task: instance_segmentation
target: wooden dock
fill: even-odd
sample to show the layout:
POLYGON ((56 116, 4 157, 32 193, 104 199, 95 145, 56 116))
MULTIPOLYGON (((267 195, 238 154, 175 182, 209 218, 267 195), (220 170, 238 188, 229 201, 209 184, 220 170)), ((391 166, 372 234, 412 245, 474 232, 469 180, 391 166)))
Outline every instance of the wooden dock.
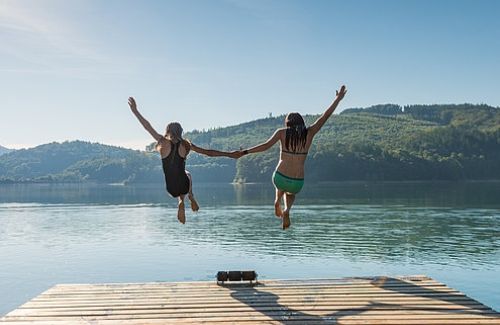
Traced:
POLYGON ((445 285, 425 276, 383 277, 303 280, 272 280, 262 281, 253 286, 241 283, 228 283, 220 287, 214 282, 145 283, 123 284, 71 284, 55 286, 0 319, 0 325, 53 325, 74 324, 78 325, 151 324, 197 324, 201 323, 248 324, 500 324, 500 314, 488 307, 445 285))

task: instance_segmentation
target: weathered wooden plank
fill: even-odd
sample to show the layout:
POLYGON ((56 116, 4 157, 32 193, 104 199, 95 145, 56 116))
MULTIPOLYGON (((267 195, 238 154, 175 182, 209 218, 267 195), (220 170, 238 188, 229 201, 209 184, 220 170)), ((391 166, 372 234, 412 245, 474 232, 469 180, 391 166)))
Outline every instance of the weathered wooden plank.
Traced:
POLYGON ((148 305, 160 305, 164 307, 176 308, 202 305, 207 307, 226 306, 236 306, 240 304, 255 306, 266 304, 294 305, 299 304, 306 304, 304 305, 316 304, 320 305, 324 304, 338 306, 359 306, 367 303, 374 304, 390 304, 413 305, 426 305, 441 306, 446 305, 453 306, 458 306, 462 308, 468 308, 483 309, 487 307, 477 302, 468 300, 444 301, 440 300, 408 299, 397 299, 387 300, 374 298, 370 300, 348 300, 344 301, 338 300, 330 300, 322 298, 313 298, 309 299, 303 298, 299 298, 292 300, 270 299, 262 300, 258 299, 246 300, 242 301, 236 300, 219 301, 219 302, 210 301, 204 302, 202 300, 185 303, 168 302, 162 301, 134 300, 122 301, 118 300, 107 302, 86 302, 66 303, 62 302, 58 303, 47 303, 43 304, 27 303, 18 309, 33 308, 51 308, 55 307, 64 308, 89 307, 113 308, 121 306, 126 306, 130 307, 148 305))
POLYGON ((230 321, 237 322, 241 320, 301 320, 305 321, 312 320, 333 320, 337 319, 348 320, 418 320, 422 321, 431 320, 472 320, 476 321, 485 320, 495 320, 500 321, 500 318, 488 315, 446 314, 426 315, 428 314, 406 315, 397 314, 391 315, 364 315, 360 314, 346 315, 305 314, 296 314, 289 312, 276 312, 256 313, 258 312, 246 313, 227 313, 204 315, 206 314, 194 315, 187 314, 179 315, 165 315, 161 314, 139 315, 109 315, 103 316, 99 315, 95 316, 90 315, 86 316, 46 317, 42 316, 38 317, 9 317, 9 321, 36 321, 41 320, 48 321, 58 319, 68 321, 74 321, 85 320, 90 321, 113 320, 136 320, 140 321, 147 320, 162 320, 166 322, 174 322, 178 320, 187 319, 191 321, 195 320, 206 321, 210 320, 223 321, 230 321))
POLYGON ((173 310, 186 313, 204 311, 246 310, 253 309, 260 311, 268 309, 276 309, 311 310, 326 310, 330 311, 345 310, 362 310, 385 311, 395 312, 401 310, 420 310, 429 311, 452 312, 456 311, 474 313, 489 313, 494 312, 489 308, 470 308, 452 305, 436 305, 430 304, 424 305, 400 303, 398 304, 380 304, 368 302, 365 304, 352 305, 346 304, 339 305, 325 304, 314 304, 313 306, 303 304, 267 305, 263 304, 257 305, 247 305, 243 304, 237 305, 229 305, 224 307, 216 306, 218 307, 208 308, 199 306, 190 308, 179 307, 145 306, 119 306, 115 307, 107 306, 103 306, 99 308, 91 307, 59 308, 20 308, 8 314, 11 316, 50 313, 54 314, 61 313, 75 313, 82 314, 105 311, 106 313, 123 311, 133 313, 140 313, 143 311, 156 311, 154 310, 164 311, 173 310))
MULTIPOLYGON (((261 285, 271 287, 301 287, 320 286, 324 285, 329 286, 345 286, 368 285, 377 284, 398 285, 404 283, 411 284, 434 285, 436 284, 443 285, 445 284, 432 279, 412 280, 405 279, 385 278, 378 278, 364 279, 365 278, 351 281, 323 280, 261 280, 257 281, 261 285)), ((197 282, 159 282, 137 283, 107 283, 85 284, 57 284, 49 290, 94 290, 116 288, 178 288, 195 288, 220 287, 215 281, 201 281, 197 282)), ((243 288, 249 284, 240 283, 243 288)), ((239 282, 226 282, 235 285, 239 282)))
MULTIPOLYGON (((406 279, 386 278, 379 277, 381 278, 359 279, 349 281, 325 280, 258 280, 258 283, 265 286, 273 286, 277 287, 284 286, 288 287, 293 286, 309 286, 326 285, 330 286, 353 285, 358 285, 379 283, 394 284, 396 285, 400 283, 427 284, 444 284, 433 279, 428 279, 410 280, 406 279)), ((116 287, 145 288, 144 287, 179 288, 206 287, 215 287, 219 285, 213 280, 208 281, 188 282, 158 282, 136 283, 104 283, 74 284, 70 283, 66 284, 58 284, 53 286, 50 290, 67 289, 96 289, 116 287)), ((239 282, 228 282, 231 283, 236 284, 239 282)), ((240 284, 244 287, 243 283, 240 284)))
POLYGON ((338 298, 363 297, 370 298, 374 297, 387 298, 395 297, 404 298, 410 298, 415 297, 442 300, 459 300, 465 296, 459 292, 440 293, 436 292, 416 292, 412 293, 382 292, 378 293, 374 292, 370 293, 328 292, 301 292, 281 294, 272 292, 257 291, 247 294, 241 294, 234 292, 229 292, 224 295, 212 295, 208 294, 195 296, 157 295, 140 294, 134 295, 127 294, 119 295, 91 296, 83 296, 77 297, 71 296, 45 297, 32 300, 32 302, 40 303, 49 302, 56 302, 63 301, 70 302, 124 300, 131 299, 145 299, 169 301, 193 301, 206 299, 208 297, 215 301, 222 301, 231 298, 242 300, 260 298, 266 299, 267 298, 271 299, 278 296, 284 299, 299 297, 315 297, 338 298))
POLYGON ((459 291, 445 287, 420 287, 416 286, 410 287, 384 288, 375 287, 359 288, 330 288, 326 287, 322 288, 308 288, 298 289, 294 288, 284 289, 277 289, 257 286, 251 289, 225 288, 226 289, 208 289, 197 291, 189 291, 151 290, 136 290, 132 291, 124 290, 118 290, 94 292, 77 292, 55 293, 52 292, 44 293, 37 297, 41 298, 68 297, 103 296, 116 295, 162 295, 195 296, 206 295, 207 291, 214 295, 226 295, 228 291, 236 293, 240 295, 253 294, 255 290, 270 292, 281 294, 306 292, 345 293, 378 293, 385 292, 406 293, 410 294, 415 293, 460 293, 459 291))
POLYGON ((193 318, 200 317, 229 316, 234 314, 239 315, 250 315, 256 313, 275 314, 304 313, 318 315, 336 314, 334 316, 355 315, 360 315, 364 316, 369 315, 438 315, 438 317, 453 315, 474 318, 474 316, 497 316, 497 313, 491 310, 442 309, 429 307, 409 309, 405 306, 397 305, 382 309, 372 308, 371 305, 352 308, 338 308, 326 306, 300 306, 300 308, 284 308, 280 306, 268 306, 256 308, 247 307, 206 309, 202 308, 189 310, 183 309, 170 309, 156 308, 138 309, 88 310, 84 311, 76 310, 67 311, 45 310, 17 310, 9 314, 9 318, 22 317, 37 317, 35 318, 49 317, 53 318, 80 317, 121 316, 132 316, 150 318, 146 316, 165 317, 181 317, 186 314, 193 318))
MULTIPOLYGON (((18 309, 48 309, 59 308, 64 309, 87 308, 91 309, 96 308, 128 308, 148 306, 160 306, 164 308, 195 308, 201 306, 208 308, 216 308, 220 306, 240 306, 242 305, 255 307, 268 305, 273 303, 277 303, 276 300, 268 300, 241 301, 228 299, 224 302, 205 301, 201 300, 189 303, 175 302, 167 302, 160 300, 156 301, 142 300, 134 300, 106 302, 97 303, 93 302, 81 303, 48 303, 40 304, 29 302, 18 309)), ((474 301, 467 299, 452 301, 447 301, 417 298, 419 297, 404 299, 392 298, 390 299, 376 298, 369 300, 365 298, 344 300, 340 299, 327 299, 320 297, 316 298, 308 299, 301 298, 286 300, 279 299, 280 305, 292 306, 299 305, 310 305, 349 306, 363 306, 369 304, 375 305, 378 304, 382 305, 401 304, 415 306, 438 306, 442 308, 459 308, 466 309, 470 308, 481 309, 490 309, 487 307, 474 301)))
POLYGON ((340 295, 325 296, 319 296, 309 295, 281 297, 274 295, 260 295, 260 296, 241 298, 228 296, 217 299, 209 299, 209 297, 178 299, 168 297, 154 299, 142 298, 140 297, 127 299, 121 298, 104 300, 100 299, 78 300, 74 301, 61 299, 52 301, 31 301, 26 304, 33 306, 48 306, 60 304, 67 305, 94 304, 93 305, 112 303, 121 303, 125 304, 138 303, 158 303, 168 305, 203 304, 223 304, 238 301, 246 303, 277 301, 290 303, 297 302, 318 303, 323 301, 332 303, 343 302, 356 303, 360 301, 391 301, 395 300, 411 302, 427 302, 465 304, 469 302, 476 304, 479 303, 469 300, 467 296, 430 296, 432 295, 421 296, 385 295, 387 296, 367 295, 353 296, 344 298, 340 295))
MULTIPOLYGON (((297 319, 293 320, 289 319, 275 320, 263 317, 259 319, 243 319, 215 318, 208 320, 176 319, 171 319, 167 321, 160 319, 126 320, 102 320, 90 322, 86 320, 73 321, 68 324, 75 325, 162 325, 175 323, 176 324, 204 324, 217 325, 238 324, 253 325, 258 324, 289 325, 303 324, 314 325, 327 324, 350 325, 372 324, 403 325, 420 325, 427 324, 431 325, 442 324, 466 325, 479 324, 497 325, 500 324, 500 320, 496 319, 429 319, 424 322, 419 319, 413 319, 405 320, 397 319, 393 320, 389 319, 380 320, 368 319, 329 319, 315 320, 297 319)), ((49 320, 51 321, 8 321, 1 324, 3 325, 67 325, 68 321, 49 320)))
POLYGON ((253 291, 257 288, 277 292, 301 292, 305 290, 312 291, 322 291, 322 290, 338 292, 345 292, 346 290, 354 292, 362 292, 366 291, 370 292, 375 291, 393 291, 397 292, 402 291, 438 291, 443 292, 458 291, 443 285, 429 286, 424 286, 412 285, 387 287, 379 286, 372 286, 358 287, 354 286, 330 287, 326 286, 318 287, 294 287, 284 288, 270 287, 261 285, 257 285, 253 287, 234 287, 230 284, 225 287, 218 287, 206 288, 195 290, 156 289, 136 289, 132 290, 120 289, 114 289, 94 291, 87 291, 83 290, 77 291, 49 291, 45 292, 40 296, 54 296, 77 295, 89 295, 112 294, 128 293, 133 294, 146 292, 166 294, 172 293, 182 295, 188 295, 204 293, 209 291, 215 294, 223 294, 229 290, 243 293, 253 291))
MULTIPOLYGON (((139 301, 143 300, 148 301, 164 303, 184 304, 202 302, 207 301, 209 297, 181 298, 175 299, 175 297, 118 297, 103 299, 98 298, 94 299, 89 298, 85 299, 64 299, 60 298, 52 300, 34 300, 29 303, 44 305, 43 304, 55 304, 63 302, 69 304, 74 303, 78 304, 83 303, 94 303, 124 301, 139 301)), ((327 295, 317 296, 310 294, 282 296, 271 294, 257 294, 253 296, 233 296, 229 295, 224 297, 219 297, 210 299, 210 303, 222 303, 237 300, 246 302, 271 300, 290 301, 303 300, 308 301, 325 299, 326 300, 342 300, 342 295, 327 295)), ((445 301, 453 302, 456 301, 467 300, 468 297, 463 295, 452 295, 448 296, 442 295, 433 295, 429 294, 423 295, 402 295, 398 294, 386 295, 353 295, 345 298, 344 301, 353 300, 360 300, 387 299, 416 300, 422 299, 426 300, 445 301)))
MULTIPOLYGON (((393 277, 370 277, 351 278, 339 279, 314 279, 292 280, 259 280, 259 284, 266 286, 279 286, 283 287, 299 286, 306 287, 318 285, 329 285, 327 286, 344 285, 371 284, 375 283, 386 284, 398 284, 404 282, 416 284, 420 283, 424 284, 426 282, 432 284, 443 284, 430 278, 417 276, 418 277, 403 277, 399 278, 393 277)), ((115 287, 137 287, 142 288, 155 287, 178 288, 190 288, 195 287, 199 288, 206 287, 217 287, 218 285, 213 281, 198 281, 194 282, 160 282, 138 283, 110 283, 88 284, 57 284, 49 290, 66 290, 75 288, 78 289, 95 289, 115 287)), ((233 285, 238 284, 233 282, 233 285)))

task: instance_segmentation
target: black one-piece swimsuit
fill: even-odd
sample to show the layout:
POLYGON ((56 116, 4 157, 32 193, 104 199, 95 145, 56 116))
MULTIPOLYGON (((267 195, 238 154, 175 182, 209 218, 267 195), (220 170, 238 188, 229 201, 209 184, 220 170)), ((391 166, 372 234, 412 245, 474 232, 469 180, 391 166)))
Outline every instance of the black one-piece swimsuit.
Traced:
POLYGON ((162 164, 165 177, 166 187, 167 191, 172 197, 176 197, 187 194, 189 191, 189 179, 186 173, 185 168, 185 158, 181 157, 178 152, 180 141, 174 144, 170 141, 171 146, 171 150, 170 154, 166 157, 162 159, 162 164))

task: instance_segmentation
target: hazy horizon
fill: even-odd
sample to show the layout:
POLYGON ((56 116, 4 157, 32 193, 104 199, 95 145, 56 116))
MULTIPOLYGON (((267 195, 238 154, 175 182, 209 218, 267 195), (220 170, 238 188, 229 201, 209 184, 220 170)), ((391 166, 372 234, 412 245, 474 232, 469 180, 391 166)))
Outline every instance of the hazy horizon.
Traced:
MULTIPOLYGON (((68 138, 66 139, 58 139, 51 141, 47 142, 28 145, 15 145, 7 146, 1 143, 0 144, 3 148, 16 150, 23 149, 28 149, 36 147, 45 144, 54 142, 63 143, 61 142, 82 141, 96 143, 113 146, 122 147, 127 149, 140 150, 144 150, 146 146, 150 145, 155 140, 144 140, 146 141, 139 140, 135 142, 108 143, 103 142, 77 138, 72 139, 68 138)), ((229 125, 221 126, 217 126, 211 127, 207 129, 201 129, 185 130, 185 133, 195 131, 202 131, 214 128, 223 127, 228 127, 237 125, 242 124, 253 121, 268 118, 266 117, 260 117, 253 120, 245 121, 241 121, 237 123, 229 125)), ((344 110, 353 109, 349 107, 350 108, 345 108, 335 112, 336 115, 344 110)), ((494 107, 494 106, 483 103, 479 103, 471 105, 486 105, 494 107)), ((461 105, 459 104, 435 104, 438 105, 461 105)), ((271 115, 274 117, 282 116, 286 114, 285 113, 278 115, 271 115)), ((372 106, 381 105, 381 104, 370 105, 372 106)), ((461 103, 464 104, 472 104, 470 103, 461 103)), ((406 106, 404 105, 395 104, 401 106, 406 106)), ((369 106, 362 108, 368 108, 369 106)), ((500 109, 500 106, 496 107, 500 109)), ((418 104, 412 104, 415 105, 420 105, 418 104)), ((321 112, 317 113, 320 114, 321 112)))

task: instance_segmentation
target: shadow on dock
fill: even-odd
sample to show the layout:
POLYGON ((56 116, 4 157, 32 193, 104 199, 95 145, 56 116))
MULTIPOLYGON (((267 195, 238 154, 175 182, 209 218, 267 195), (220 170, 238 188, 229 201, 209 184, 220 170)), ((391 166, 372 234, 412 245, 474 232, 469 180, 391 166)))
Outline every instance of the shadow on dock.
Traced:
MULTIPOLYGON (((476 301, 473 302, 480 308, 471 308, 470 303, 470 298, 458 291, 452 294, 443 292, 438 290, 434 290, 417 284, 416 283, 421 282, 422 278, 415 278, 410 281, 402 281, 401 279, 389 277, 380 277, 372 279, 371 283, 373 286, 388 291, 396 292, 402 294, 423 298, 433 297, 431 299, 465 307, 464 310, 458 310, 453 312, 468 314, 484 314, 489 312, 496 313, 493 309, 476 301), (456 298, 463 298, 460 300, 456 298)), ((433 308, 428 307, 424 310, 437 311, 443 311, 439 307, 433 308)), ((412 308, 412 310, 420 310, 417 308, 412 308)))
MULTIPOLYGON (((449 293, 424 287, 414 283, 390 277, 382 277, 373 279, 370 284, 385 291, 394 292, 410 296, 439 301, 464 307, 460 309, 441 308, 438 304, 434 307, 428 306, 420 307, 416 305, 408 305, 378 302, 376 298, 357 308, 325 307, 325 311, 335 308, 335 312, 320 315, 308 313, 297 309, 291 308, 279 302, 280 295, 265 291, 266 285, 261 283, 254 286, 239 284, 230 284, 221 286, 231 291, 230 296, 250 307, 254 310, 267 316, 273 320, 285 324, 292 322, 310 322, 316 324, 336 324, 344 317, 360 316, 364 313, 375 310, 382 311, 396 310, 401 311, 426 312, 460 315, 475 315, 481 317, 491 317, 491 319, 500 319, 497 313, 492 309, 477 302, 474 306, 470 305, 471 299, 459 292, 449 293)), ((304 305, 314 306, 314 298, 303 300, 304 305)), ((350 278, 354 280, 367 280, 367 278, 350 278)))

